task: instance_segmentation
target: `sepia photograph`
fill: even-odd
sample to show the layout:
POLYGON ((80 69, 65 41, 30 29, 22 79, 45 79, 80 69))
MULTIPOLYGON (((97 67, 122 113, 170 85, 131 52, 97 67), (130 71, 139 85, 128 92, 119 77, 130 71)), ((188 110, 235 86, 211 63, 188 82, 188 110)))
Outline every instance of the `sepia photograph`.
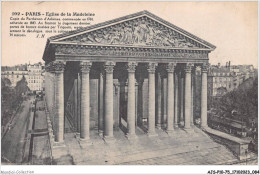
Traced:
MULTIPOLYGON (((171 165, 165 173, 240 174, 259 174, 258 135, 258 1, 244 1, 189 2, 171 1, 167 2, 151 1, 122 2, 116 1, 93 2, 51 1, 11 2, 1 1, 1 167, 1 174, 37 174, 51 172, 51 168, 56 167, 55 173, 64 174, 71 172, 70 168, 80 167, 86 170, 93 165, 98 165, 102 168, 125 167, 130 169, 140 165, 147 168, 163 168, 157 165, 171 165), (38 170, 33 165, 44 165, 38 170), (190 172, 188 167, 198 168, 190 172)), ((90 173, 77 170, 75 173, 90 173)))

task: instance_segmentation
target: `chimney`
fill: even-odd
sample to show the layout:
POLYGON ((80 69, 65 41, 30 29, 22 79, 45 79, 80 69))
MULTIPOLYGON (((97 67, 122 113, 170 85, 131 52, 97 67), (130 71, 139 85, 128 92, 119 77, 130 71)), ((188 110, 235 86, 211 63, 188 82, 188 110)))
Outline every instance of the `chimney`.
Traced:
POLYGON ((231 65, 231 61, 229 61, 229 69, 231 65))
POLYGON ((218 63, 218 68, 220 68, 220 63, 218 63))

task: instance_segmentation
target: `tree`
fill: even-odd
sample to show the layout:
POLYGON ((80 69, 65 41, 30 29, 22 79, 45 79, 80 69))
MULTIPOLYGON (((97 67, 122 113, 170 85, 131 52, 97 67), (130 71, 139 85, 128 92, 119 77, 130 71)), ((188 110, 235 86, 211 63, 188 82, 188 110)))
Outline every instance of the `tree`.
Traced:
POLYGON ((27 92, 29 89, 27 85, 28 85, 28 84, 24 76, 23 77, 20 81, 17 82, 15 89, 16 94, 19 96, 23 95, 21 94, 27 92))
POLYGON ((4 126, 9 121, 12 114, 13 109, 12 108, 13 105, 12 105, 15 100, 16 100, 15 95, 13 92, 13 89, 9 86, 11 86, 11 81, 9 79, 5 78, 1 78, 1 125, 4 126))
POLYGON ((10 87, 11 85, 11 81, 7 78, 2 78, 1 81, 1 86, 4 87, 2 86, 6 86, 10 87))
POLYGON ((221 87, 217 88, 217 96, 223 96, 227 91, 226 87, 221 87))
POLYGON ((241 120, 246 121, 248 125, 250 121, 250 118, 253 119, 258 117, 258 86, 257 77, 256 79, 244 82, 244 84, 243 84, 236 89, 232 91, 227 93, 220 98, 214 101, 215 105, 213 106, 217 106, 218 111, 228 117, 232 117, 231 113, 232 113, 233 110, 237 111, 238 116, 237 114, 236 120, 241 120))
POLYGON ((1 78, 1 95, 2 105, 5 100, 6 102, 7 97, 8 98, 11 91, 10 85, 11 87, 11 81, 9 79, 5 78, 1 78))

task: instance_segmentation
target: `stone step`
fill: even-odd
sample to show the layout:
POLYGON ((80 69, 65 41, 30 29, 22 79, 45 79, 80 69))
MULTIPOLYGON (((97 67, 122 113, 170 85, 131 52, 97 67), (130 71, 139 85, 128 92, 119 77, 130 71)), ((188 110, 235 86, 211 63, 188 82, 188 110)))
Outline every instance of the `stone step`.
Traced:
MULTIPOLYGON (((166 156, 183 153, 188 152, 197 151, 199 150, 195 147, 188 145, 190 146, 186 146, 178 147, 173 149, 173 148, 159 150, 155 150, 147 152, 141 152, 136 154, 132 154, 125 156, 127 155, 121 155, 116 157, 112 157, 111 160, 113 163, 114 164, 121 164, 119 163, 134 161, 146 159, 159 157, 166 156)), ((207 147, 208 145, 204 146, 201 146, 200 150, 201 149, 210 149, 207 147)))

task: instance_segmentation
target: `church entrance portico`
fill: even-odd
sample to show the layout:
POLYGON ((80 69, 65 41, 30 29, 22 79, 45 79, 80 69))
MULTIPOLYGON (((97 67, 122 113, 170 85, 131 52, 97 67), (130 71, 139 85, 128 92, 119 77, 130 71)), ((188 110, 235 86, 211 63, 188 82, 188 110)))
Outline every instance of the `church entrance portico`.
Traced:
POLYGON ((162 130, 173 138, 177 128, 182 128, 189 133, 193 129, 194 117, 193 109, 197 102, 201 104, 201 127, 207 127, 207 76, 208 54, 216 48, 209 43, 177 27, 146 11, 138 13, 68 33, 55 36, 48 39, 43 57, 46 63, 46 97, 47 107, 51 116, 55 142, 64 143, 64 117, 66 116, 75 133, 79 136, 82 141, 91 141, 90 130, 96 130, 105 141, 114 139, 114 131, 123 130, 125 135, 128 139, 137 138, 136 129, 141 128, 150 137, 158 136, 157 128, 162 130), (202 76, 201 91, 201 101, 195 101, 194 96, 194 71, 195 67, 201 67, 202 76))

